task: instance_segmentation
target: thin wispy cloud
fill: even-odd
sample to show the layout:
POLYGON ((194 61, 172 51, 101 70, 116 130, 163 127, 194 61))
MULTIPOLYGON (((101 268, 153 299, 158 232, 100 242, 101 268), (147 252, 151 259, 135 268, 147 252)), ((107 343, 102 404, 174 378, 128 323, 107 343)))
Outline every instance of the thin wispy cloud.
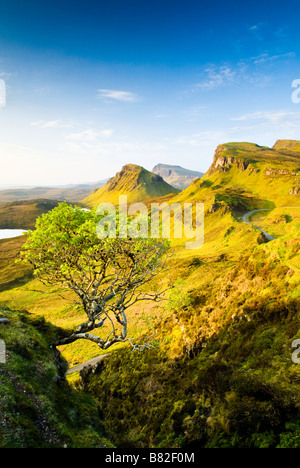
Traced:
POLYGON ((39 87, 35 89, 34 92, 39 95, 45 95, 49 93, 50 93, 51 89, 50 87, 39 87))
POLYGON ((38 120, 40 121, 32 122, 31 125, 32 127, 36 127, 41 129, 54 128, 70 128, 72 125, 68 123, 66 123, 60 120, 52 120, 48 121, 42 120, 38 120))
POLYGON ((289 59, 297 57, 295 56, 297 55, 293 52, 288 52, 288 53, 276 55, 269 55, 268 53, 264 53, 258 56, 253 58, 253 62, 256 66, 256 64, 261 64, 273 62, 285 59, 289 59))
POLYGON ((99 131, 98 131, 94 129, 87 129, 87 130, 80 132, 74 133, 67 135, 67 139, 80 142, 81 141, 94 141, 98 139, 99 138, 108 138, 112 136, 115 130, 111 129, 106 129, 99 131))
POLYGON ((102 89, 98 89, 98 97, 102 99, 114 101, 127 102, 135 102, 138 100, 138 96, 135 94, 131 92, 119 90, 102 89))
POLYGON ((7 73, 7 72, 0 71, 0 78, 5 80, 10 78, 12 75, 11 73, 7 73))
POLYGON ((239 115, 241 116, 231 118, 231 121, 235 121, 239 125, 230 129, 240 135, 244 133, 250 135, 261 135, 262 142, 273 136, 275 141, 277 139, 299 139, 300 112, 294 112, 286 110, 277 110, 275 111, 261 111, 239 115))
POLYGON ((277 124, 281 122, 287 121, 292 122, 300 120, 300 112, 291 112, 282 110, 280 111, 262 111, 251 113, 246 114, 236 117, 231 118, 232 121, 240 121, 240 122, 261 120, 270 122, 274 124, 277 124))
POLYGON ((196 87, 205 90, 209 90, 217 88, 225 85, 229 83, 233 83, 237 77, 237 72, 230 67, 229 65, 225 65, 220 67, 214 66, 216 65, 212 65, 204 70, 207 78, 201 82, 197 83, 196 87))
POLYGON ((250 27, 249 26, 249 31, 255 38, 256 39, 260 41, 263 40, 264 27, 268 25, 267 24, 262 22, 255 24, 250 27))
POLYGON ((280 39, 283 39, 288 37, 288 34, 286 30, 286 27, 279 27, 274 33, 275 36, 280 39))
POLYGON ((6 106, 6 84, 4 80, 0 78, 0 108, 2 108, 6 106))
POLYGON ((218 142, 226 140, 226 132, 222 129, 218 130, 205 130, 194 134, 182 136, 175 140, 175 143, 178 144, 193 146, 197 147, 206 146, 216 147, 216 145, 220 143, 218 142))
POLYGON ((211 64, 205 68, 202 74, 204 78, 193 86, 193 90, 199 90, 208 91, 227 86, 235 85, 243 82, 258 86, 267 86, 274 78, 266 66, 279 63, 282 61, 294 59, 296 56, 295 52, 291 51, 283 54, 271 54, 267 52, 261 54, 257 56, 240 60, 238 63, 226 63, 221 65, 215 64, 211 64))

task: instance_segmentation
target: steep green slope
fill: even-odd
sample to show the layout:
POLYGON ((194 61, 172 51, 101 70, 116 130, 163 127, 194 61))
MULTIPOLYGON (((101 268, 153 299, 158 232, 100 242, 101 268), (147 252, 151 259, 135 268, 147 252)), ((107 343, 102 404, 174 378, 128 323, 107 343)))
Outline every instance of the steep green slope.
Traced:
POLYGON ((109 180, 109 182, 103 187, 95 191, 88 197, 83 200, 83 203, 87 206, 92 208, 96 207, 101 203, 111 203, 117 205, 119 202, 119 195, 128 195, 128 202, 132 203, 144 201, 149 198, 165 196, 171 193, 177 194, 179 190, 169 185, 159 176, 154 174, 139 166, 131 164, 126 164, 116 176, 109 180))
POLYGON ((259 208, 272 208, 279 207, 300 206, 300 153, 289 151, 288 153, 248 143, 229 143, 218 147, 215 153, 213 163, 205 176, 200 180, 196 180, 185 190, 172 200, 183 202, 193 201, 204 202, 208 209, 214 204, 216 210, 220 204, 227 205, 237 213, 241 213, 259 208))
MULTIPOLYGON (((275 144, 274 148, 261 147, 250 143, 230 143, 225 145, 220 145, 215 152, 213 163, 203 180, 198 184, 198 188, 201 188, 201 183, 209 187, 213 193, 224 187, 228 190, 230 187, 248 192, 255 196, 260 198, 264 203, 265 207, 280 206, 299 206, 300 190, 300 152, 278 150, 279 143, 275 144)), ((295 144, 292 149, 296 149, 295 144)))
POLYGON ((273 147, 273 149, 274 149, 280 152, 286 152, 288 153, 293 152, 300 153, 300 141, 292 140, 277 140, 277 141, 273 147))
POLYGON ((66 369, 66 362, 49 346, 56 338, 58 330, 40 317, 33 317, 25 312, 14 312, 1 308, 0 316, 10 319, 10 324, 0 324, 0 339, 6 342, 6 363, 0 364, 0 419, 1 423, 0 440, 0 448, 91 448, 112 447, 111 443, 102 435, 101 424, 97 417, 97 408, 95 403, 90 397, 72 390, 62 378, 66 369))
POLYGON ((84 377, 84 388, 98 400, 102 414, 107 418, 107 429, 110 436, 118 446, 131 447, 172 447, 176 448, 225 447, 265 448, 269 447, 300 448, 300 367, 292 362, 292 341, 299 337, 300 287, 300 224, 289 236, 256 248, 252 253, 241 256, 237 261, 219 260, 208 264, 194 261, 185 270, 184 280, 180 282, 171 295, 167 309, 168 315, 164 321, 156 324, 157 338, 162 340, 158 348, 145 351, 143 355, 129 354, 125 350, 117 353, 100 365, 96 375, 84 377))
POLYGON ((4 239, 0 240, 0 292, 4 290, 8 290, 26 283, 32 279, 32 270, 29 265, 20 264, 16 264, 16 260, 19 258, 19 254, 21 250, 22 246, 26 240, 26 236, 21 236, 16 238, 10 239, 4 239))
POLYGON ((182 202, 205 202, 205 245, 198 251, 187 251, 179 242, 173 246, 174 257, 169 262, 169 275, 171 279, 182 278, 169 298, 169 304, 154 325, 158 347, 144 352, 142 356, 119 351, 108 360, 100 364, 96 375, 84 377, 85 389, 98 399, 103 415, 114 414, 107 425, 110 436, 119 447, 300 447, 300 411, 299 386, 300 368, 292 362, 292 342, 299 336, 300 288, 300 250, 299 195, 294 188, 298 186, 300 162, 296 141, 289 146, 285 141, 272 149, 246 143, 223 145, 217 149, 211 169, 201 181, 196 181, 170 201, 182 202), (270 208, 269 212, 260 213, 260 223, 267 231, 270 226, 277 240, 269 243, 253 228, 242 223, 241 214, 258 208, 270 208))

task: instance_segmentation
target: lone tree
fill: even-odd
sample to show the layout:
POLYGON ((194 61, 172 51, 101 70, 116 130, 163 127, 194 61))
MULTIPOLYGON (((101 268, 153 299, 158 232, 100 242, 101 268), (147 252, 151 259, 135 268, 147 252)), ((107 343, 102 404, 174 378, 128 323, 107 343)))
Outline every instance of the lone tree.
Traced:
POLYGON ((54 345, 58 346, 68 344, 80 339, 88 340, 93 342, 103 349, 107 349, 115 343, 129 341, 134 346, 127 336, 127 321, 126 312, 129 307, 140 301, 148 300, 159 301, 164 291, 157 292, 153 294, 146 293, 140 290, 157 275, 164 267, 169 243, 160 239, 130 238, 99 238, 95 230, 100 218, 95 211, 86 211, 78 207, 74 207, 62 202, 58 207, 38 218, 35 231, 29 232, 28 239, 21 254, 22 258, 33 266, 35 276, 45 284, 52 285, 59 285, 64 288, 71 290, 78 296, 75 302, 81 305, 88 319, 68 336, 61 339, 54 345), (100 337, 90 332, 102 327, 106 321, 110 327, 110 331, 107 337, 100 337))

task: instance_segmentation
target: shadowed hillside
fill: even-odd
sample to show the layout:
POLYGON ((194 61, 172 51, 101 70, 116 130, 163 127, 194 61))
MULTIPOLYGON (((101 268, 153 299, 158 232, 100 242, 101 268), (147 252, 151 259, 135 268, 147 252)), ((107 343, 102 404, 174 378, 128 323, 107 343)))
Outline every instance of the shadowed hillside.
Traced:
POLYGON ((95 448, 112 447, 111 443, 103 436, 95 402, 88 396, 71 389, 64 379, 64 374, 67 368, 67 364, 51 346, 60 330, 45 321, 43 317, 32 316, 26 312, 11 311, 5 308, 0 307, 0 316, 9 319, 9 324, 0 324, 0 339, 6 342, 6 364, 0 364, 0 418, 1 422, 0 441, 0 448, 95 448))
POLYGON ((26 241, 26 236, 20 236, 15 238, 9 239, 4 239, 0 240, 0 291, 9 290, 15 287, 22 286, 20 285, 25 284, 33 278, 32 271, 30 266, 22 264, 16 264, 16 260, 19 258, 19 254, 21 250, 23 245, 26 241))
POLYGON ((0 205, 0 229, 33 229, 35 225, 36 219, 43 214, 53 209, 58 206, 58 202, 50 200, 40 199, 35 200, 19 201, 0 205))

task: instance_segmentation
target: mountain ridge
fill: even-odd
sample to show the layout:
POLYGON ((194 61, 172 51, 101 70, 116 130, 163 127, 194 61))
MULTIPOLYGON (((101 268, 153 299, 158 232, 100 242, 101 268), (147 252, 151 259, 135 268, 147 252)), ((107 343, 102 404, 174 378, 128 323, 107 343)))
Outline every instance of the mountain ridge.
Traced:
POLYGON ((87 196, 96 189, 105 184, 108 180, 104 180, 91 184, 83 184, 49 187, 38 186, 34 187, 12 188, 0 188, 0 204, 8 203, 18 201, 37 199, 40 198, 52 200, 57 200, 71 202, 75 202, 80 201, 83 197, 87 196))
POLYGON ((180 191, 178 189, 168 184, 158 175, 148 171, 141 166, 133 164, 125 164, 119 172, 106 183, 104 187, 99 188, 81 202, 90 207, 96 207, 98 204, 106 202, 115 204, 119 202, 119 195, 128 195, 128 201, 132 203, 144 201, 149 198, 156 197, 160 197, 172 193, 176 194, 180 191))

